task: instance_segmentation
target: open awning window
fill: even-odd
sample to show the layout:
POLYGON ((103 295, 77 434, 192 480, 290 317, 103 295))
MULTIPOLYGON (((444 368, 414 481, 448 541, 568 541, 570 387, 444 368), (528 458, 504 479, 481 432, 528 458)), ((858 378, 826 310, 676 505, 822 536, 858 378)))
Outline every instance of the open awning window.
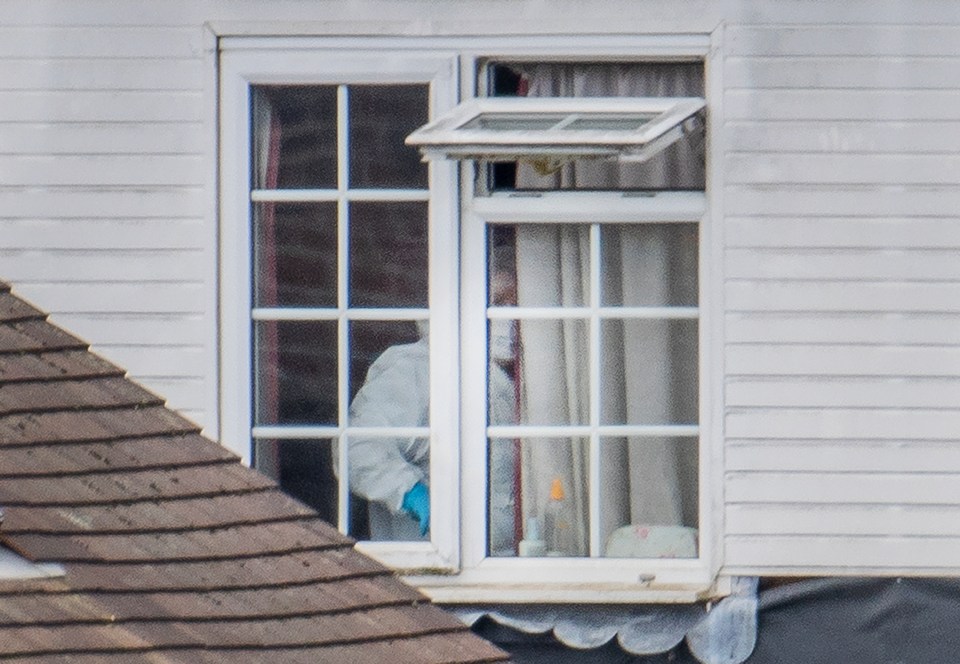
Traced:
POLYGON ((703 98, 678 97, 670 98, 560 98, 499 97, 468 100, 407 136, 406 143, 420 148, 425 159, 443 158, 506 161, 527 158, 584 158, 612 158, 628 161, 645 161, 679 139, 697 126, 705 105, 703 98))

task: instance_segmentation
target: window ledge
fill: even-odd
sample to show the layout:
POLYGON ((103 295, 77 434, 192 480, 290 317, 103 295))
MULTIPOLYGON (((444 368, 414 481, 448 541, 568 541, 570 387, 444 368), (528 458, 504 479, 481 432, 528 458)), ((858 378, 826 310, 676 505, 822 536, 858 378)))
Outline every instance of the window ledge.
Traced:
POLYGON ((577 604, 688 604, 717 599, 730 593, 729 578, 722 577, 713 582, 665 583, 648 582, 626 583, 594 583, 560 582, 525 583, 475 579, 475 575, 463 573, 449 576, 411 575, 402 577, 406 582, 416 587, 434 602, 440 604, 522 604, 526 603, 577 604))

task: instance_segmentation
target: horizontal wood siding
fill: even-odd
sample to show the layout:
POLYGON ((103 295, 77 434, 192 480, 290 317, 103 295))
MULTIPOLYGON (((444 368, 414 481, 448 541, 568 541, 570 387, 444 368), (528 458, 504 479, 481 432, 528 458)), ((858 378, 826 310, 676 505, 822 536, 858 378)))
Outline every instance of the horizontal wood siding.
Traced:
POLYGON ((709 285, 723 294, 725 569, 744 574, 871 571, 910 572, 910 548, 924 551, 920 568, 960 571, 956 527, 943 521, 953 515, 960 473, 953 450, 960 417, 960 268, 954 254, 960 245, 960 6, 938 0, 848 0, 831 3, 775 0, 667 3, 657 0, 611 0, 600 13, 591 2, 379 0, 296 2, 57 0, 6 0, 0 35, 0 276, 36 303, 199 423, 212 428, 216 418, 216 289, 214 72, 204 25, 228 26, 231 34, 308 34, 340 27, 358 34, 538 34, 702 34, 721 27, 722 95, 709 101, 719 111, 720 212, 711 219, 724 243, 723 280, 709 285))
POLYGON ((725 564, 729 572, 757 574, 958 573, 960 554, 958 487, 960 474, 960 208, 960 29, 951 10, 934 22, 930 3, 918 4, 919 20, 891 15, 892 2, 854 19, 846 3, 820 7, 816 17, 797 3, 757 3, 763 6, 727 28, 725 44, 724 146, 725 328, 725 564))
POLYGON ((209 210, 213 194, 213 143, 205 115, 210 93, 205 89, 204 28, 183 3, 167 3, 162 10, 147 3, 83 2, 72 3, 9 3, 0 26, 0 243, 0 277, 14 284, 17 292, 51 313, 53 320, 89 341, 97 352, 119 364, 188 417, 210 428, 216 422, 215 255, 209 210))

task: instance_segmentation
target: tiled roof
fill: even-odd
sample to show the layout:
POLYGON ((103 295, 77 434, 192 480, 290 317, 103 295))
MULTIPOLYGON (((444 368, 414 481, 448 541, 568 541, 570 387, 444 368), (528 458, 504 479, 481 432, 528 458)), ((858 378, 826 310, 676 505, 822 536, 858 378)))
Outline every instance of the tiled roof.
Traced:
POLYGON ((152 662, 363 662, 502 662, 506 655, 470 632, 459 620, 434 606, 382 566, 354 550, 352 541, 319 520, 313 511, 283 494, 272 481, 241 465, 233 455, 200 434, 196 425, 165 408, 162 400, 124 377, 124 371, 91 353, 85 343, 47 322, 45 315, 15 296, 0 282, 0 504, 6 515, 0 531, 3 544, 33 561, 61 563, 67 575, 51 579, 0 581, 0 661, 63 662, 147 661, 152 662))

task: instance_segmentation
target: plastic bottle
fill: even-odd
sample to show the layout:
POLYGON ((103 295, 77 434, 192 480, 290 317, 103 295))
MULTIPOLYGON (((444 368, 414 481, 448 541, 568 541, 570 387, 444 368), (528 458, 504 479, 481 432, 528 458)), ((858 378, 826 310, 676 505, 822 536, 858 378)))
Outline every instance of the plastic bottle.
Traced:
POLYGON ((570 509, 566 500, 562 481, 560 477, 555 477, 552 481, 549 498, 544 510, 544 526, 547 554, 549 556, 555 556, 570 555, 572 548, 572 526, 570 509))
POLYGON ((546 546, 541 533, 540 520, 536 515, 531 515, 527 518, 525 526, 524 539, 519 542, 518 549, 519 556, 524 557, 541 557, 545 555, 546 551, 546 546))

